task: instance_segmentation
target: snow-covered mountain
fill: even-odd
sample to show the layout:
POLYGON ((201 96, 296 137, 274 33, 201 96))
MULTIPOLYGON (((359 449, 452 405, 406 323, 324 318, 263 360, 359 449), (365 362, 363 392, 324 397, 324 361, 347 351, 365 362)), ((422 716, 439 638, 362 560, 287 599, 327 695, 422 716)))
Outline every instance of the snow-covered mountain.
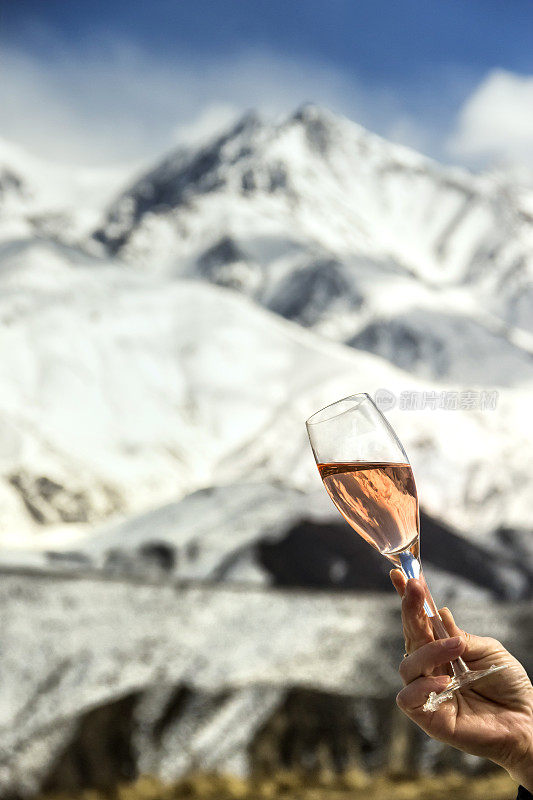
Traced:
POLYGON ((531 270, 531 220, 524 195, 493 178, 445 168, 315 107, 305 107, 280 124, 266 124, 252 114, 201 148, 181 148, 140 178, 109 207, 96 234, 87 238, 88 224, 112 190, 111 181, 97 204, 94 193, 74 204, 74 177, 65 189, 55 167, 44 167, 8 145, 0 151, 5 177, 0 212, 0 356, 2 367, 0 402, 0 525, 4 542, 17 543, 41 530, 86 530, 107 517, 139 512, 212 484, 271 481, 302 491, 319 484, 302 423, 308 414, 339 396, 384 388, 394 392, 498 387, 496 410, 403 412, 397 407, 389 413, 414 463, 424 507, 433 515, 482 537, 501 524, 511 529, 529 526, 531 428, 528 424, 532 369, 527 283, 531 270), (46 228, 36 222, 35 209, 50 220, 54 208, 69 209, 76 219, 46 228))
MULTIPOLYGON (((15 565, 54 572, 69 569, 82 574, 103 572, 114 579, 169 580, 187 584, 196 583, 318 588, 332 590, 386 591, 390 589, 390 564, 351 531, 341 518, 321 486, 306 492, 272 482, 250 483, 242 482, 199 489, 178 502, 169 503, 118 523, 108 523, 70 549, 26 552, 22 563, 19 552, 0 551, 0 563, 4 567, 15 565)), ((508 546, 509 530, 499 529, 495 536, 478 543, 457 534, 445 525, 422 512, 421 518, 424 571, 441 604, 461 599, 530 599, 533 594, 533 547, 530 536, 523 551, 508 546)))
POLYGON ((353 123, 310 105, 278 124, 267 124, 251 113, 235 126, 200 148, 178 149, 142 176, 115 201, 95 236, 111 252, 142 269, 205 279, 244 292, 263 305, 322 334, 395 359, 406 368, 437 380, 510 385, 531 377, 533 345, 533 223, 530 195, 496 176, 476 175, 438 164, 410 150, 389 143, 353 123), (468 347, 456 347, 457 340, 468 340, 468 347))
POLYGON ((48 163, 34 156, 15 144, 0 139, 0 243, 35 236, 55 238, 70 242, 77 241, 96 225, 105 205, 130 178, 135 167, 129 165, 106 168, 84 168, 48 163))
MULTIPOLYGON (((86 256, 75 257, 67 247, 37 242, 0 271, 0 297, 2 388, 0 395, 1 525, 4 541, 20 542, 24 528, 29 532, 52 526, 86 527, 110 515, 140 511, 203 486, 251 480, 280 481, 287 486, 305 490, 320 484, 302 423, 310 413, 334 399, 364 389, 372 393, 382 386, 394 392, 432 389, 379 357, 328 341, 261 308, 236 292, 200 282, 154 277, 86 256)), ((390 415, 415 465, 423 503, 430 512, 464 528, 474 524, 480 535, 498 525, 528 526, 533 431, 524 427, 530 397, 524 389, 501 391, 496 411, 430 411, 414 416, 396 409, 390 415)))
MULTIPOLYGON (((0 556, 4 671, 10 680, 2 707, 3 788, 9 794, 68 792, 79 767, 83 786, 89 763, 122 781, 125 764, 113 766, 116 752, 135 754, 134 770, 170 781, 193 769, 247 770, 258 732, 271 725, 275 742, 288 705, 327 731, 356 723, 364 734, 350 756, 358 770, 388 746, 402 647, 398 602, 390 590, 387 563, 345 525, 322 488, 303 422, 320 407, 359 390, 397 400, 387 414, 412 460, 421 501, 423 564, 438 603, 450 602, 465 628, 499 637, 528 666, 525 606, 533 587, 531 500, 533 486, 531 216, 524 193, 498 179, 445 168, 316 108, 306 107, 277 126, 251 116, 202 147, 182 149, 149 170, 105 209, 126 174, 122 171, 71 171, 43 163, 0 142, 0 556), (401 409, 402 392, 427 396, 476 388, 498 390, 488 410, 401 409), (374 591, 389 590, 377 616, 374 591)), ((411 740, 424 771, 440 759, 411 740)))

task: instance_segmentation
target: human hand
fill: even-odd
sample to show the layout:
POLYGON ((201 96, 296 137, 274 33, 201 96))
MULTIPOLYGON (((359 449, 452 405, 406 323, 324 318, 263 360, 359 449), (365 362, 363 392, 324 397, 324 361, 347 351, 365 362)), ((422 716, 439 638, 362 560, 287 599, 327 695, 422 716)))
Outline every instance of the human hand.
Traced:
POLYGON ((393 569, 390 574, 392 582, 402 599, 402 617, 407 657, 402 660, 399 670, 404 686, 397 696, 397 706, 431 737, 469 753, 487 758, 505 768, 514 779, 533 792, 533 686, 523 666, 495 639, 476 636, 458 628, 449 609, 443 608, 439 612, 451 639, 435 640, 430 621, 424 610, 424 590, 421 582, 415 579, 407 581, 401 569, 393 569), (506 669, 453 693, 452 699, 443 703, 433 712, 424 711, 423 706, 432 690, 437 693, 445 689, 450 679, 446 669, 447 662, 460 656, 472 670, 484 670, 492 665, 508 665, 506 669))

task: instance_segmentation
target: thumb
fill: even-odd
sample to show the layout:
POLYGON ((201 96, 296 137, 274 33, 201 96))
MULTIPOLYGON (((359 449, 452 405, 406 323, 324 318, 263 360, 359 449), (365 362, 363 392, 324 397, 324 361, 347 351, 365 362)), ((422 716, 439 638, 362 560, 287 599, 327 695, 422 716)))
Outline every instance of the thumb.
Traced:
POLYGON ((441 608, 443 609, 439 609, 439 614, 449 635, 452 636, 464 635, 464 631, 457 626, 451 611, 446 607, 441 608))
POLYGON ((488 637, 482 637, 471 634, 458 627, 450 610, 446 606, 438 611, 450 636, 460 636, 466 642, 466 646, 462 656, 466 661, 472 661, 483 658, 489 657, 504 650, 503 645, 495 639, 488 637))

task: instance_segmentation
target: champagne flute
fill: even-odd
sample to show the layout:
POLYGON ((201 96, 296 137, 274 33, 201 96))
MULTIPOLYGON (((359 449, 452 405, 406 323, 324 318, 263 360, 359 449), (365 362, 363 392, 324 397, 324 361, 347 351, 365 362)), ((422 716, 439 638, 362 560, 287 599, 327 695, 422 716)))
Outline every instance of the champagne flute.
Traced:
MULTIPOLYGON (((367 393, 359 393, 340 400, 318 411, 305 422, 318 469, 326 490, 339 511, 352 528, 364 539, 404 573, 407 578, 416 578, 421 581, 425 594, 424 609, 431 622, 435 638, 445 638, 449 635, 441 619, 424 577, 420 563, 418 498, 413 474, 407 455, 394 431, 367 393)), ((451 698, 454 692, 480 678, 504 668, 495 666, 482 670, 470 670, 461 657, 450 662, 452 676, 449 686, 439 694, 431 693, 424 707, 425 711, 433 711, 444 701, 451 698)))

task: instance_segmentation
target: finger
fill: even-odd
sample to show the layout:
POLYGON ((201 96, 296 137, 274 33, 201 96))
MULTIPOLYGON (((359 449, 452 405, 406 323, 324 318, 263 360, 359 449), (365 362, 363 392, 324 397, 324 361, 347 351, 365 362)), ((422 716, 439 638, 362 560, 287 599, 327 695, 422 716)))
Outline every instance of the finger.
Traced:
POLYGON ((405 590, 407 580, 403 572, 399 569, 392 569, 389 574, 393 585, 400 597, 403 597, 405 590))
POLYGON ((433 692, 438 693, 445 690, 450 682, 450 676, 445 675, 441 676, 421 677, 404 687, 398 694, 396 698, 397 705, 407 714, 413 713, 423 707, 427 700, 430 693, 433 692))
POLYGON ((427 643, 415 651, 401 662, 399 671, 403 681, 406 685, 421 677, 431 675, 436 668, 461 655, 465 648, 465 641, 459 637, 440 639, 427 643))
POLYGON ((424 610, 424 603, 425 595, 423 586, 419 580, 413 579, 409 579, 406 583, 405 591, 402 601, 402 620, 406 645, 406 652, 411 653, 434 639, 431 623, 424 610))
POLYGON ((446 606, 438 612, 450 636, 461 636, 464 640, 466 645, 463 654, 463 658, 468 661, 473 661, 484 658, 490 658, 498 653, 505 652, 505 649, 501 643, 495 639, 490 637, 481 637, 468 633, 457 626, 450 610, 446 606))
POLYGON ((440 615, 445 627, 448 632, 450 636, 456 636, 464 634, 464 633, 456 624, 453 616, 451 611, 446 607, 439 610, 439 615, 440 615))

